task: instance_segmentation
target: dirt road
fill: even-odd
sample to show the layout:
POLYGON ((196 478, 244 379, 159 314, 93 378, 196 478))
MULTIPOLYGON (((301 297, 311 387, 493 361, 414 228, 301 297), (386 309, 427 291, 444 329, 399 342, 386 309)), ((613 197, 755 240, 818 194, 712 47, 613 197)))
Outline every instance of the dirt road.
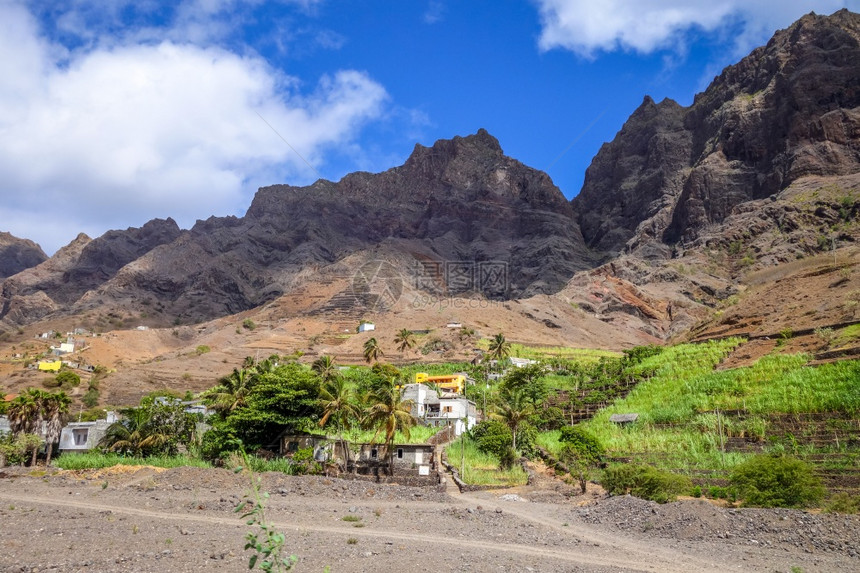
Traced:
MULTIPOLYGON (((438 570, 442 571, 667 571, 790 571, 793 566, 808 571, 860 570, 860 559, 846 551, 811 551, 790 543, 776 544, 762 537, 754 543, 718 539, 716 531, 705 540, 676 531, 664 536, 662 524, 625 530, 622 524, 646 513, 656 517, 676 504, 656 507, 633 499, 578 506, 584 499, 535 491, 531 502, 527 491, 450 495, 427 490, 314 477, 290 477, 266 473, 262 486, 272 494, 267 503, 268 518, 287 535, 287 548, 299 557, 296 571, 321 571, 328 565, 333 572, 438 570)), ((243 536, 249 529, 232 511, 248 486, 248 478, 228 471, 186 468, 163 471, 147 468, 134 471, 64 472, 44 476, 30 475, 24 470, 0 471, 0 571, 48 571, 77 572, 247 570, 243 536)), ((856 518, 843 517, 838 528, 830 524, 831 536, 855 536, 860 529, 856 518)), ((728 511, 689 502, 690 514, 728 511)))

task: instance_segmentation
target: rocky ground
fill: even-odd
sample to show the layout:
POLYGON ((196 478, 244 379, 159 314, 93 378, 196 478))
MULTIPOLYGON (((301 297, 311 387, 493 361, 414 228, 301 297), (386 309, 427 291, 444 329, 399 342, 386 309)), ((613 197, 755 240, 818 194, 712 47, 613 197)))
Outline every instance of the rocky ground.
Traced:
MULTIPOLYGON (((596 491, 579 497, 555 480, 538 480, 536 486, 469 494, 332 479, 264 474, 261 486, 272 494, 266 503, 267 517, 286 534, 288 550, 298 556, 297 571, 405 571, 428 568, 439 571, 797 571, 860 571, 860 559, 855 542, 860 536, 860 519, 856 516, 820 515, 791 510, 755 510, 720 508, 700 500, 658 505, 628 497, 607 498, 596 491)), ((17 572, 246 571, 248 555, 243 551, 245 534, 250 528, 232 511, 249 486, 249 476, 220 469, 115 469, 82 472, 52 471, 45 474, 22 468, 6 468, 0 471, 0 571, 17 572)))

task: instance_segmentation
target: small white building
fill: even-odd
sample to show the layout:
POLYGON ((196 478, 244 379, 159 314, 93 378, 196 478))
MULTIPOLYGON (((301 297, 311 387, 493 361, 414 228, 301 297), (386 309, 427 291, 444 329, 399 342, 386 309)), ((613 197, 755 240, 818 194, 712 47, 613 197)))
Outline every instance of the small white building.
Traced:
POLYGON ((437 427, 450 426, 454 427, 455 434, 457 437, 477 424, 477 409, 475 403, 459 395, 453 394, 445 394, 438 398, 438 404, 428 404, 424 419, 428 425, 437 427))
POLYGON ((539 364, 536 360, 529 359, 516 357, 509 357, 508 362, 511 366, 519 368, 525 367, 530 365, 539 364))
POLYGON ((440 395, 430 386, 416 383, 404 385, 402 392, 402 398, 412 400, 411 414, 423 424, 429 426, 442 428, 448 426, 453 426, 457 436, 470 429, 477 423, 477 409, 475 403, 455 393, 447 393, 440 395))
POLYGON ((438 406, 439 402, 439 398, 436 390, 424 384, 417 383, 405 385, 402 390, 402 398, 405 400, 412 400, 413 403, 411 413, 415 418, 419 419, 423 418, 426 413, 429 406, 434 405, 438 406))
POLYGON ((52 346, 51 349, 55 355, 60 355, 72 353, 75 351, 75 346, 74 342, 65 342, 56 347, 52 346))
POLYGON ((362 322, 358 327, 358 332, 360 333, 370 331, 375 331, 375 324, 371 322, 362 322))
POLYGON ((108 412, 106 419, 87 422, 71 422, 61 429, 59 450, 61 453, 78 452, 87 452, 96 448, 99 442, 104 436, 109 426, 118 420, 114 412, 108 412))

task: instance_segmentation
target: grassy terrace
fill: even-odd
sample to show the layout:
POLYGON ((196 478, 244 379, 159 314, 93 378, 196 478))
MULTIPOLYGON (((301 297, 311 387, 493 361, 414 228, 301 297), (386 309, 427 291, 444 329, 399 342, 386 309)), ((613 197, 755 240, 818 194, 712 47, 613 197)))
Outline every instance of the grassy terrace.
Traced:
MULTIPOLYGON (((469 485, 510 486, 522 485, 527 482, 528 476, 524 469, 518 464, 507 470, 499 470, 499 459, 492 455, 479 451, 473 442, 465 440, 465 471, 461 473, 461 479, 469 485)), ((460 439, 450 444, 446 449, 449 463, 460 470, 463 452, 463 446, 464 440, 460 439)))
MULTIPOLYGON (((611 456, 647 461, 664 468, 694 473, 701 470, 727 470, 747 458, 749 453, 738 451, 724 451, 721 445, 731 438, 743 438, 771 450, 785 449, 785 441, 795 439, 773 425, 773 420, 781 416, 815 413, 843 420, 855 418, 860 410, 860 361, 847 361, 810 368, 804 366, 810 359, 805 355, 772 355, 761 358, 754 366, 724 371, 713 370, 721 359, 741 342, 738 338, 694 345, 685 344, 665 349, 661 354, 644 360, 640 367, 657 369, 653 378, 639 384, 627 397, 602 410, 584 425, 607 447, 611 456), (618 413, 638 413, 640 419, 631 427, 623 428, 609 422, 610 415, 618 413)), ((856 456, 837 438, 830 444, 821 443, 792 448, 792 453, 805 457, 820 467, 829 464, 827 454, 838 454, 841 460, 837 464, 859 467, 856 456)), ((559 451, 558 432, 545 432, 539 438, 539 444, 553 452, 559 451)))

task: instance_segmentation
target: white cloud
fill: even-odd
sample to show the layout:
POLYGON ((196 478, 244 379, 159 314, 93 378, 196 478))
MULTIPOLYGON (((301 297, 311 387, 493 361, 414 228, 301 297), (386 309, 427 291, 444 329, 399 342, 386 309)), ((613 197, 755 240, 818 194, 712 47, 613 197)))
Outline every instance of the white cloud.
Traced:
POLYGON ((827 14, 846 6, 847 0, 755 0, 603 0, 596 2, 589 0, 537 0, 542 26, 539 45, 543 50, 558 48, 570 50, 584 57, 592 57, 600 51, 630 50, 646 54, 661 49, 673 49, 678 45, 683 45, 683 35, 693 29, 715 31, 731 23, 741 23, 741 32, 735 39, 735 55, 745 54, 751 48, 768 39, 776 29, 784 28, 802 15, 811 11, 827 14))
MULTIPOLYGON (((385 89, 362 72, 343 70, 322 78, 310 91, 299 80, 273 69, 258 55, 241 56, 216 46, 198 46, 166 40, 150 44, 127 43, 94 48, 69 54, 40 35, 36 21, 22 6, 5 3, 0 4, 0 123, 0 225, 14 234, 38 241, 50 253, 82 231, 99 234, 107 229, 141 225, 151 218, 173 216, 183 227, 208 216, 243 212, 257 186, 282 181, 311 181, 317 177, 265 122, 269 123, 303 158, 322 171, 328 151, 351 149, 360 127, 382 116, 387 98, 385 89)), ((223 2, 208 2, 214 11, 223 2)))
POLYGON ((437 0, 431 0, 428 5, 423 15, 423 19, 426 24, 436 24, 444 19, 446 8, 445 4, 437 0))

